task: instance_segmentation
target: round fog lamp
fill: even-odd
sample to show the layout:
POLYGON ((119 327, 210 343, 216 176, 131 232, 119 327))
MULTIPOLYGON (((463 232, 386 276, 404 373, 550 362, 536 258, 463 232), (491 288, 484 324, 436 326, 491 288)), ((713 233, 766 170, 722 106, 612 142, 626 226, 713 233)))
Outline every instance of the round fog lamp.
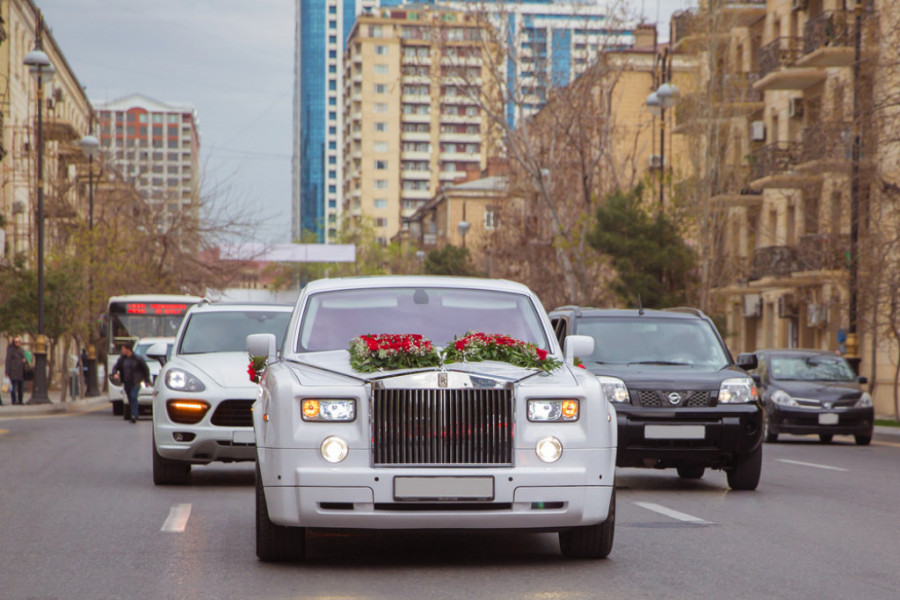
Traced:
POLYGON ((543 461, 549 463, 555 462, 560 458, 563 449, 560 441, 554 437, 549 437, 539 440, 536 446, 536 455, 543 461))
POLYGON ((323 458, 327 461, 333 463, 337 463, 345 459, 349 450, 347 443, 343 439, 333 436, 325 439, 322 443, 320 448, 323 458))

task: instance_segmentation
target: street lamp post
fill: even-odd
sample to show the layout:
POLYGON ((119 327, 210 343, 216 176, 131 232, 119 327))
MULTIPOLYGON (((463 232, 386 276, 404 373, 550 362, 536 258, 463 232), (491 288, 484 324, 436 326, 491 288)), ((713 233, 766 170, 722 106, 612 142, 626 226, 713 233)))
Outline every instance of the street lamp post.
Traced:
POLYGON ((36 146, 37 158, 37 227, 38 311, 37 334, 34 355, 35 359, 33 389, 29 404, 45 404, 50 402, 47 392, 47 339, 44 333, 44 222, 43 155, 42 121, 43 117, 43 84, 49 82, 55 74, 55 70, 48 56, 42 49, 42 20, 39 19, 34 49, 26 55, 24 62, 35 79, 37 87, 37 142, 36 146))
POLYGON ((465 237, 471 226, 469 222, 466 221, 466 204, 467 203, 463 202, 462 211, 462 217, 460 221, 457 226, 458 232, 461 237, 461 247, 465 249, 465 237))
MULTIPOLYGON (((83 154, 88 158, 89 168, 89 224, 91 251, 93 251, 94 245, 93 235, 94 215, 93 163, 95 157, 99 154, 100 144, 98 139, 92 135, 87 135, 82 138, 80 143, 83 154)), ((86 366, 88 374, 85 397, 95 397, 100 395, 98 387, 96 346, 89 343, 87 350, 88 357, 86 366)), ((93 315, 93 274, 91 265, 91 270, 89 274, 89 296, 88 311, 89 315, 93 315)), ((93 259, 91 253, 89 260, 93 259)))
POLYGON ((680 97, 680 91, 671 80, 672 72, 671 57, 667 46, 662 53, 657 54, 653 73, 655 90, 647 98, 645 103, 652 115, 660 118, 660 171, 659 200, 660 210, 664 204, 664 177, 666 164, 665 159, 665 110, 675 107, 680 97))

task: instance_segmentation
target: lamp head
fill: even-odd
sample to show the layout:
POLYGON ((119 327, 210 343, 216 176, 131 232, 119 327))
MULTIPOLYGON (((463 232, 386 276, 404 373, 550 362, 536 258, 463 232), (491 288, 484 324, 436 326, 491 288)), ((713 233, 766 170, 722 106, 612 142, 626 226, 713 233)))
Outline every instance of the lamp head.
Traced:
POLYGON ((23 62, 28 67, 31 74, 36 80, 43 84, 49 82, 57 72, 46 53, 39 49, 34 49, 27 54, 23 62))

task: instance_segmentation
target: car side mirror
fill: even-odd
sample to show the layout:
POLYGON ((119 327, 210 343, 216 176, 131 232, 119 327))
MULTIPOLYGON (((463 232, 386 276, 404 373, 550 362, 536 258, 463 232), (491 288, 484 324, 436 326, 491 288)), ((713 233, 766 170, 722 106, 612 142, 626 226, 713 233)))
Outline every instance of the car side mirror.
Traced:
POLYGON ((757 373, 751 373, 750 376, 756 384, 758 386, 762 385, 761 384, 761 378, 759 374, 757 373))
POLYGON ((248 353, 253 356, 264 356, 271 361, 276 357, 276 339, 274 334, 252 334, 247 336, 246 341, 246 345, 248 353))
POLYGON ((858 383, 861 384, 867 384, 868 382, 868 380, 866 376, 858 376, 857 379, 858 383))
POLYGON ((146 353, 148 357, 157 361, 161 366, 165 364, 168 348, 166 343, 162 342, 156 342, 149 347, 146 353))
POLYGON ((564 341, 564 348, 565 360, 567 364, 574 365, 575 356, 579 358, 590 356, 594 350, 594 338, 590 336, 580 335, 567 335, 564 341))
POLYGON ((748 371, 756 369, 758 366, 758 360, 755 354, 751 353, 742 353, 737 356, 736 365, 741 368, 748 371))

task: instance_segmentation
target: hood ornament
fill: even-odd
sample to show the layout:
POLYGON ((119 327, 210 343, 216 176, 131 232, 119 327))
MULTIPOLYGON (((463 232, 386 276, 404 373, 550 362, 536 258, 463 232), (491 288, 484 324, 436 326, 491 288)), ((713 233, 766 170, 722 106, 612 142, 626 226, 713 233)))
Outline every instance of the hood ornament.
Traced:
POLYGON ((438 386, 441 388, 448 388, 448 383, 449 377, 447 371, 439 371, 438 374, 438 386))

